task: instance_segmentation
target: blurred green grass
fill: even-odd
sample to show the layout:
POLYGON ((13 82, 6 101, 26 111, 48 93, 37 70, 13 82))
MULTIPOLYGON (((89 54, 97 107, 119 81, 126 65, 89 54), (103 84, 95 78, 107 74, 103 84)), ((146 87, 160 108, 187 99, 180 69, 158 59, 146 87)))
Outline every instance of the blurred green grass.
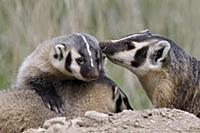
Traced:
MULTIPOLYGON (((200 19, 200 9, 199 7, 200 1, 196 0, 128 0, 124 1, 120 0, 103 0, 99 1, 89 0, 85 1, 75 0, 68 0, 52 1, 48 0, 44 1, 34 0, 0 0, 0 70, 0 88, 5 89, 14 83, 19 66, 27 55, 35 48, 38 43, 56 36, 74 32, 85 32, 94 35, 100 40, 113 39, 148 28, 154 32, 167 36, 179 44, 188 52, 197 57, 200 57, 199 43, 200 31, 199 33, 200 25, 199 21, 200 19)), ((108 62, 107 67, 108 75, 124 90, 131 100, 132 105, 137 109, 153 107, 149 101, 135 76, 127 70, 108 62)))

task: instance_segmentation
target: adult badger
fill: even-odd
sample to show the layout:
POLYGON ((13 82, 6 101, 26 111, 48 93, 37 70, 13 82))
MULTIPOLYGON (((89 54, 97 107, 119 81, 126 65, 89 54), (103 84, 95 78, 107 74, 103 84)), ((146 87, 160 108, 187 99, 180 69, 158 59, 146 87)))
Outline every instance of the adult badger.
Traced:
POLYGON ((56 91, 55 84, 59 83, 59 81, 64 80, 68 80, 68 81, 72 80, 77 79, 84 81, 91 81, 97 79, 100 75, 104 74, 102 66, 102 54, 96 38, 88 34, 80 33, 73 33, 75 34, 66 35, 54 38, 50 40, 44 42, 38 45, 36 49, 28 56, 22 64, 17 75, 16 88, 26 88, 35 90, 41 97, 44 102, 50 109, 62 114, 63 112, 63 106, 62 108, 63 103, 56 91))
MULTIPOLYGON (((123 93, 121 89, 117 87, 115 83, 108 78, 103 76, 96 80, 89 82, 85 82, 78 80, 64 81, 60 84, 56 86, 58 95, 61 97, 64 102, 64 116, 68 119, 78 117, 83 115, 86 111, 93 110, 104 113, 115 113, 120 112, 124 109, 132 109, 129 103, 127 96, 123 93)), ((60 115, 54 111, 52 111, 45 107, 41 98, 35 91, 31 89, 26 88, 24 89, 14 89, 4 92, 0 92, 0 133, 20 133, 25 130, 29 128, 35 128, 41 126, 45 120, 56 117, 60 115)))
POLYGON ((194 114, 200 117, 200 62, 196 59, 188 54, 181 48, 171 40, 165 37, 159 35, 153 34, 148 31, 138 33, 134 34, 121 38, 117 40, 113 40, 106 42, 101 42, 100 44, 104 52, 110 60, 114 63, 127 68, 135 74, 136 74, 145 90, 148 96, 152 102, 156 107, 163 107, 176 108, 184 110, 194 114))

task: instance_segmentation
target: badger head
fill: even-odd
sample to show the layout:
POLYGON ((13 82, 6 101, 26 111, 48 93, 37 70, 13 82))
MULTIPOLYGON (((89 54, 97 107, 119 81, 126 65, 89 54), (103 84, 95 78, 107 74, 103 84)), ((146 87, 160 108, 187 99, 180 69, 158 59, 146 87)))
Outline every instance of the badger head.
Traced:
POLYGON ((128 98, 124 92, 117 86, 113 86, 112 90, 113 88, 113 100, 115 104, 115 112, 117 113, 121 112, 125 109, 129 110, 133 110, 133 109, 130 104, 128 98))
POLYGON ((117 40, 113 40, 106 42, 100 42, 100 46, 109 59, 114 63, 129 69, 130 70, 138 76, 143 76, 149 72, 150 71, 159 71, 161 70, 171 48, 170 44, 168 40, 160 36, 153 34, 151 34, 148 30, 138 33, 134 34, 121 38, 117 40))
POLYGON ((77 79, 85 81, 89 81, 97 79, 103 71, 103 59, 100 47, 99 46, 98 41, 92 36, 87 34, 79 33, 75 33, 77 34, 73 34, 66 36, 61 37, 56 39, 55 44, 54 44, 49 56, 51 64, 57 69, 67 76, 71 76, 76 78, 77 79))

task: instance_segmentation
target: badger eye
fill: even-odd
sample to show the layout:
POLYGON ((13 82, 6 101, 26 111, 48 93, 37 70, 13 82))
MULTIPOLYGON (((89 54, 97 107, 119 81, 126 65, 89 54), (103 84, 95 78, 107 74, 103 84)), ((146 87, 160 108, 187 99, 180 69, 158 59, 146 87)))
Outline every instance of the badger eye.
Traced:
POLYGON ((83 57, 80 57, 76 59, 76 61, 79 65, 83 65, 84 64, 84 60, 83 57))
POLYGON ((53 56, 56 60, 58 58, 58 54, 54 54, 53 56))
POLYGON ((131 50, 135 48, 135 46, 134 45, 129 43, 125 43, 126 50, 131 50))
POLYGON ((102 57, 104 61, 105 60, 106 56, 107 55, 103 55, 102 57))
POLYGON ((99 57, 98 59, 97 57, 96 62, 99 63, 100 61, 99 57))

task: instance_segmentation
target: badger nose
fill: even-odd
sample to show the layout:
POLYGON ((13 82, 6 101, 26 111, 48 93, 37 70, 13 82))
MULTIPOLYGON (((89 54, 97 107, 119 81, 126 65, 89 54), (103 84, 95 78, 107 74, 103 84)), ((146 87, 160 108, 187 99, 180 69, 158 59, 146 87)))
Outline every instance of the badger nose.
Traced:
POLYGON ((88 72, 88 78, 91 79, 97 79, 99 76, 99 71, 97 69, 93 69, 89 74, 88 72))
POLYGON ((100 74, 99 70, 96 68, 90 67, 85 68, 83 71, 82 69, 82 73, 81 71, 83 77, 88 80, 94 80, 99 78, 100 74))
POLYGON ((113 43, 110 41, 105 41, 103 42, 99 42, 99 45, 101 49, 103 52, 107 51, 107 48, 114 44, 115 43, 113 43))
POLYGON ((99 76, 99 72, 98 71, 94 71, 90 73, 89 72, 88 77, 90 79, 97 79, 99 76))
POLYGON ((114 43, 110 41, 105 42, 107 41, 103 42, 100 42, 99 44, 102 51, 104 53, 107 55, 113 55, 117 49, 117 45, 114 43))

